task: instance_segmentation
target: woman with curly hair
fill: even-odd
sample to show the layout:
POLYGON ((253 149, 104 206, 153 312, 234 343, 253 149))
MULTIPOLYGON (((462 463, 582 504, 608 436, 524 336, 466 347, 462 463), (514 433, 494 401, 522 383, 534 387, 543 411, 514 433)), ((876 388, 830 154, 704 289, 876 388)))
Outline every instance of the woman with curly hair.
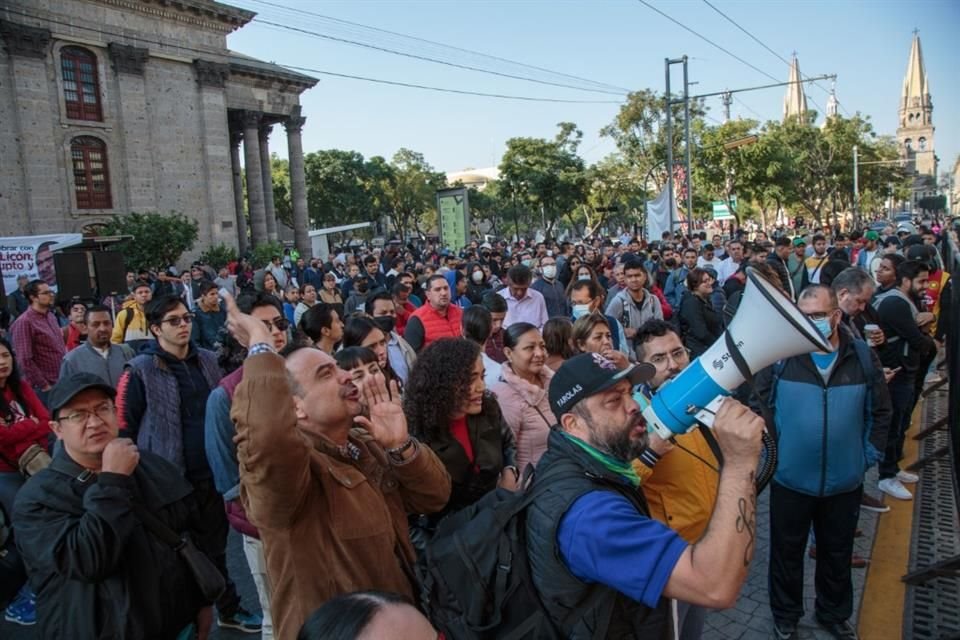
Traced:
POLYGON ((408 379, 403 406, 411 433, 434 451, 444 464, 452 479, 452 490, 449 502, 444 511, 429 518, 425 526, 429 533, 442 516, 470 505, 498 486, 510 489, 516 489, 519 474, 515 465, 515 443, 513 433, 504 420, 495 397, 486 391, 480 345, 473 341, 461 338, 445 338, 437 341, 420 353, 408 379))

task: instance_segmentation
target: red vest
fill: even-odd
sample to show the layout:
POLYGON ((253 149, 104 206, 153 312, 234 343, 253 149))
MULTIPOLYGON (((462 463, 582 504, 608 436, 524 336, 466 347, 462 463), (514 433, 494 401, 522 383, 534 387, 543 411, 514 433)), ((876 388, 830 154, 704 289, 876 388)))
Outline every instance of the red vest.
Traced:
POLYGON ((462 309, 452 304, 447 307, 446 317, 441 316, 430 304, 426 303, 415 311, 411 316, 419 318, 424 328, 423 348, 427 346, 434 341, 442 338, 462 336, 462 309))

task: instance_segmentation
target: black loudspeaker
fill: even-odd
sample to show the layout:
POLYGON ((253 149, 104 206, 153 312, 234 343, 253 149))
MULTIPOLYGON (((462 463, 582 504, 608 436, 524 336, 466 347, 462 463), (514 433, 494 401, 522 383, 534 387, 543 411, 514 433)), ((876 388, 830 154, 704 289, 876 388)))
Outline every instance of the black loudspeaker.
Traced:
POLYGON ((91 282, 86 252, 78 252, 74 253, 59 253, 53 255, 58 288, 57 299, 58 303, 70 301, 75 298, 79 298, 85 301, 93 299, 94 293, 91 282))
POLYGON ((103 251, 94 253, 94 266, 98 291, 101 298, 105 297, 114 293, 125 296, 127 292, 125 261, 122 253, 117 251, 103 251))

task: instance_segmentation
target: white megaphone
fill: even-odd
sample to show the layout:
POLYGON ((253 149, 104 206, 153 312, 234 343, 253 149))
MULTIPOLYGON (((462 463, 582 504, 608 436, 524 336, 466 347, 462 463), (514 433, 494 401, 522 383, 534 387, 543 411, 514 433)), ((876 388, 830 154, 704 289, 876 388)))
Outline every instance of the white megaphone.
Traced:
MULTIPOLYGON (((815 351, 832 352, 833 347, 817 328, 789 298, 762 276, 748 268, 746 286, 736 314, 727 330, 752 375, 781 359, 815 351)), ((746 380, 728 349, 725 335, 719 338, 708 350, 684 369, 677 377, 660 387, 642 413, 649 427, 665 440, 687 432, 699 422, 712 427, 714 416, 723 400, 746 380)))

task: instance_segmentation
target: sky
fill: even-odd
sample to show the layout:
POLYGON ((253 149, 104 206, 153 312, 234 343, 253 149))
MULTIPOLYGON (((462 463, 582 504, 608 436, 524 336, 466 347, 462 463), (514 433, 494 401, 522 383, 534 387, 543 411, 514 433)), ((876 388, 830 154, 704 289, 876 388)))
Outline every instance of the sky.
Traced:
MULTIPOLYGON (((227 0, 229 4, 256 11, 257 19, 228 37, 229 48, 277 64, 442 88, 520 96, 603 102, 599 104, 533 102, 435 92, 315 74, 320 83, 300 96, 307 122, 302 135, 305 152, 335 148, 390 158, 401 146, 418 151, 438 170, 446 172, 497 165, 510 137, 554 137, 557 122, 574 121, 584 133, 580 154, 590 164, 616 150, 611 140, 598 134, 616 115, 625 90, 664 89, 664 59, 688 56, 692 94, 751 87, 787 80, 789 66, 701 0, 644 0, 754 66, 756 70, 664 18, 639 0, 419 0, 227 0), (283 27, 289 27, 509 74, 612 92, 600 93, 491 75, 333 41, 283 27), (567 75, 560 76, 451 49, 457 47, 567 75), (337 21, 345 21, 448 45, 443 47, 337 21)), ((844 113, 869 115, 878 134, 895 134, 899 102, 914 30, 918 28, 934 107, 935 143, 940 173, 951 171, 960 149, 960 84, 956 70, 960 51, 960 3, 956 0, 844 0, 760 1, 710 0, 711 4, 787 61, 795 51, 805 77, 836 73, 836 92, 844 113)), ((781 118, 785 87, 737 94, 730 116, 765 120, 781 118)), ((808 106, 822 114, 832 84, 827 79, 807 88, 808 106)), ((282 127, 275 127, 270 149, 286 157, 282 127)), ((708 98, 709 117, 722 120, 723 108, 719 98, 708 98)), ((676 87, 682 84, 682 69, 677 65, 671 79, 676 87)))

